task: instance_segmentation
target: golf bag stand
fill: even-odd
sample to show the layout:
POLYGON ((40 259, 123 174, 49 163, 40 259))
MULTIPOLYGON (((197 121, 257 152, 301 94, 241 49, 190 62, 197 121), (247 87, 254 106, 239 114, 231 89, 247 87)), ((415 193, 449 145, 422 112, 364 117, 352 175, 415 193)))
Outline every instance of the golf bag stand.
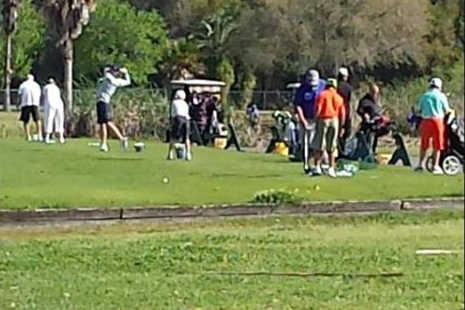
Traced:
POLYGON ((271 127, 272 137, 270 142, 268 146, 265 151, 265 153, 271 153, 273 152, 275 148, 275 144, 281 141, 282 140, 278 129, 276 126, 272 126, 274 127, 271 127))
POLYGON ((204 145, 204 142, 200 133, 199 127, 195 121, 191 120, 191 130, 192 128, 191 136, 191 140, 193 143, 197 143, 199 145, 204 145))
POLYGON ((371 137, 365 132, 360 130, 355 133, 355 135, 347 140, 346 144, 343 148, 339 147, 339 154, 338 159, 343 159, 357 161, 361 160, 362 161, 370 162, 374 162, 374 155, 372 150, 372 146, 370 143, 371 137))
POLYGON ((230 136, 227 142, 225 149, 226 151, 233 143, 235 146, 237 151, 241 152, 243 151, 240 146, 239 140, 236 133, 235 129, 232 123, 230 122, 228 123, 228 127, 230 134, 230 136))
POLYGON ((404 141, 402 137, 399 133, 394 133, 393 136, 395 143, 397 147, 388 163, 390 165, 396 165, 396 163, 400 160, 401 160, 403 165, 406 166, 412 166, 410 158, 406 147, 404 141))

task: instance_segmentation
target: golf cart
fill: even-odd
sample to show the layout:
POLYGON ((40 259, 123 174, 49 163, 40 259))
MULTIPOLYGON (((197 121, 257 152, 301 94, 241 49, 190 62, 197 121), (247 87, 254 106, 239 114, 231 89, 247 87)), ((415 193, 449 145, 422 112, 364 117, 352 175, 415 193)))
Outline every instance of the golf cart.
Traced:
MULTIPOLYGON (((195 119, 191 120, 191 141, 199 145, 208 145, 212 140, 216 148, 227 149, 231 144, 235 144, 237 149, 239 144, 234 129, 231 124, 226 125, 222 124, 222 117, 221 112, 217 114, 215 110, 210 128, 201 130, 198 125, 197 121, 195 119), (228 133, 231 137, 228 141, 228 133)), ((186 92, 188 104, 193 107, 194 95, 205 96, 210 97, 220 105, 221 99, 221 91, 227 85, 224 82, 215 80, 197 79, 180 79, 178 80, 172 80, 170 84, 173 95, 177 89, 182 89, 186 92)), ((171 99, 170 101, 170 112, 171 110, 171 99)))

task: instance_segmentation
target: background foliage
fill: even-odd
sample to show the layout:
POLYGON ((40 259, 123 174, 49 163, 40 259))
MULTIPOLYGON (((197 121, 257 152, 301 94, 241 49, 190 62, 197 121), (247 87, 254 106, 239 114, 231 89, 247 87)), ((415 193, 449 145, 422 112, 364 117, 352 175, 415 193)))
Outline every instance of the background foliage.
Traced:
MULTIPOLYGON (((31 0, 23 0, 21 4, 17 20, 17 30, 13 38, 12 47, 13 56, 12 59, 12 66, 16 78, 26 76, 32 68, 34 63, 39 55, 41 50, 44 46, 45 19, 44 19, 32 4, 31 0)), ((5 68, 5 50, 2 46, 0 50, 0 68, 5 68)), ((3 27, 1 27, 0 34, 0 41, 4 43, 6 38, 3 27)), ((4 75, 0 74, 0 84, 3 84, 4 75)), ((2 1, 1 9, 3 9, 3 3, 2 1)))
POLYGON ((162 17, 155 11, 139 11, 132 7, 124 1, 114 0, 104 0, 99 2, 96 12, 92 16, 92 22, 85 31, 82 38, 76 42, 76 67, 77 79, 94 85, 96 80, 102 72, 98 69, 107 64, 115 63, 124 65, 130 70, 134 82, 138 85, 148 84, 147 78, 149 74, 156 72, 156 67, 162 60, 164 50, 167 46, 167 40, 168 34, 162 17))
MULTIPOLYGON (((363 95, 367 80, 381 84, 384 106, 392 118, 406 126, 405 115, 427 86, 427 81, 433 74, 445 79, 445 88, 453 105, 460 109, 464 101, 464 0, 382 0, 378 1, 360 0, 343 1, 335 0, 142 0, 99 0, 88 25, 75 43, 75 86, 93 89, 104 64, 117 63, 128 67, 137 88, 166 87, 171 79, 188 75, 226 80, 228 86, 222 95, 231 102, 223 110, 242 109, 250 102, 258 100, 253 90, 283 90, 288 82, 297 81, 308 67, 317 67, 324 77, 334 76, 341 65, 348 66, 352 72, 352 81, 359 95, 363 95), (242 92, 238 101, 226 95, 229 90, 242 92)), ((49 21, 44 20, 41 13, 45 4, 44 0, 24 0, 13 45, 14 57, 14 72, 13 87, 17 86, 31 68, 42 83, 49 74, 58 77, 59 83, 63 74, 63 61, 55 44, 49 21)), ((166 99, 161 96, 150 98, 144 94, 139 98, 141 107, 150 104, 159 105, 166 99)), ((94 103, 94 97, 88 96, 84 105, 94 103)), ((0 49, 0 65, 5 60, 0 49)))
MULTIPOLYGON (((311 66, 318 67, 324 76, 334 75, 339 66, 346 65, 354 72, 354 83, 368 79, 390 82, 427 76, 452 66, 463 58, 464 25, 463 0, 416 0, 412 1, 392 0, 373 1, 299 0, 286 1, 276 0, 130 0, 126 1, 100 0, 88 26, 76 43, 76 81, 93 85, 102 65, 109 62, 118 62, 129 67, 138 85, 144 86, 152 82, 162 85, 185 69, 198 76, 215 78, 220 63, 226 59, 236 71, 232 89, 241 89, 240 71, 246 70, 255 76, 257 89, 282 89, 286 82, 297 80, 302 72, 311 66)), ((34 7, 29 0, 24 3, 14 47, 21 59, 16 66, 16 77, 22 77, 31 66, 43 76, 51 75, 60 76, 60 59, 56 59, 56 48, 51 44, 53 35, 50 31, 43 35, 45 25, 39 13, 45 2, 40 0, 34 0, 34 7)))

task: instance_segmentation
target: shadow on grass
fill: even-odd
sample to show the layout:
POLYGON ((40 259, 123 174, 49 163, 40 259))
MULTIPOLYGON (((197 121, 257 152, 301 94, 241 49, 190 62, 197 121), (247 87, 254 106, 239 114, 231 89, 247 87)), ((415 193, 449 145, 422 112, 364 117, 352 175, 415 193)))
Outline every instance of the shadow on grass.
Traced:
POLYGON ((274 178, 283 177, 283 175, 277 174, 267 174, 263 175, 260 175, 248 176, 245 178, 253 179, 258 178, 256 179, 263 178, 274 178))
POLYGON ((268 156, 264 157, 250 157, 245 160, 254 162, 258 161, 261 163, 266 163, 281 164, 285 164, 300 163, 298 162, 294 162, 287 159, 283 157, 279 157, 275 155, 269 154, 265 154, 268 156))
POLYGON ((145 159, 140 157, 136 158, 124 157, 98 157, 97 160, 110 161, 141 161, 145 159))
POLYGON ((16 149, 13 151, 17 153, 20 152, 26 153, 33 152, 44 152, 44 149, 35 148, 33 149, 29 149, 23 148, 25 149, 16 149))
MULTIPOLYGON (((232 173, 213 173, 211 174, 206 175, 207 177, 222 178, 235 178, 239 177, 249 179, 273 178, 282 177, 282 175, 276 174, 270 174, 256 175, 246 176, 242 174, 232 173)), ((191 173, 188 175, 195 176, 199 176, 199 174, 197 173, 191 173)))

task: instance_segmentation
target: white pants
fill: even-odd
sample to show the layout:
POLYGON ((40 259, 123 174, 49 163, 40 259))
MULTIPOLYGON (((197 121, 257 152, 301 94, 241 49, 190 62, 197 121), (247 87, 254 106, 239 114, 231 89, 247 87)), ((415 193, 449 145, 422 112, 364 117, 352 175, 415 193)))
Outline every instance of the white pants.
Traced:
POLYGON ((63 133, 64 131, 64 111, 63 107, 56 107, 46 106, 44 110, 45 110, 45 133, 48 134, 55 132, 58 133, 63 133), (54 127, 55 124, 55 131, 53 131, 54 127))

